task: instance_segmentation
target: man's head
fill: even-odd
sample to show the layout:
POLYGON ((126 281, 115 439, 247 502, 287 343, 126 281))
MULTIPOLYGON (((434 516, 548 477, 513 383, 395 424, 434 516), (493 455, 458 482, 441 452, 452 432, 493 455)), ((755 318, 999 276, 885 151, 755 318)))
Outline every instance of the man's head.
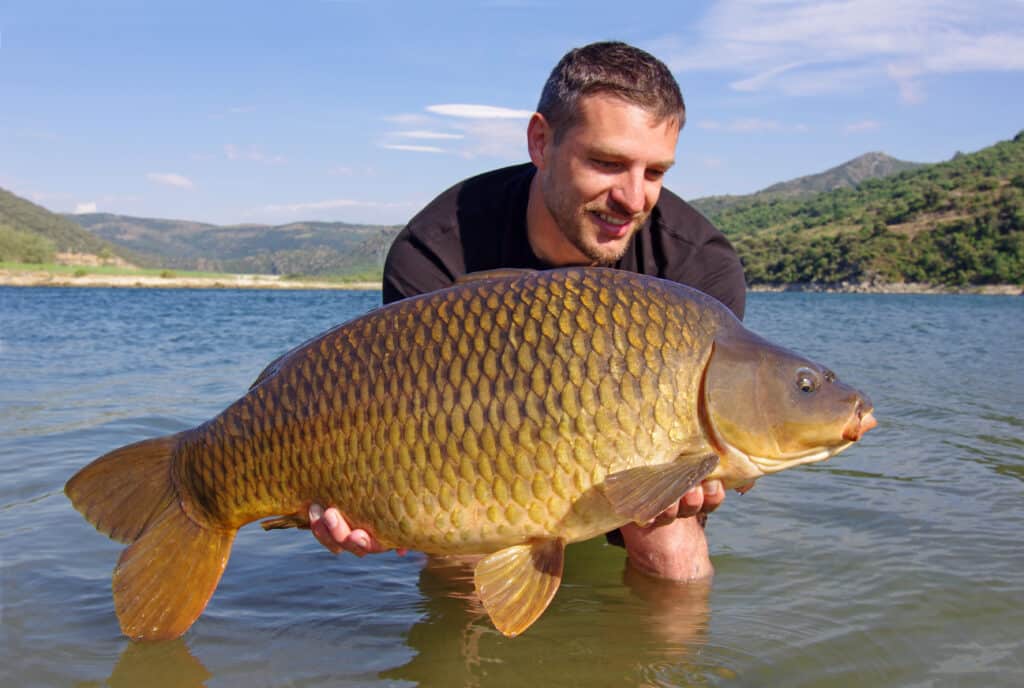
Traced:
POLYGON ((648 111, 657 120, 674 119, 681 130, 685 120, 685 105, 677 82, 666 65, 647 52, 621 42, 599 42, 571 50, 559 62, 552 71, 542 91, 537 110, 547 121, 555 133, 556 143, 573 126, 580 121, 579 102, 582 97, 598 94, 610 95, 648 111))
POLYGON ((686 114, 678 87, 668 68, 647 53, 621 43, 598 43, 571 51, 558 63, 544 89, 537 112, 531 119, 527 134, 531 159, 538 169, 530 194, 527 225, 531 245, 540 258, 554 265, 597 263, 611 264, 623 255, 632 236, 646 220, 660 194, 663 175, 674 162, 676 142, 686 114))

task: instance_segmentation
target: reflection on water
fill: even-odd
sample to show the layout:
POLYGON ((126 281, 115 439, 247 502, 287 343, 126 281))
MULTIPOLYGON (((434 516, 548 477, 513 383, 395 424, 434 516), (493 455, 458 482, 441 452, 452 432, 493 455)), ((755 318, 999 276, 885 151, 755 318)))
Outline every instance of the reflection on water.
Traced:
POLYGON ((199 688, 213 675, 191 653, 185 641, 179 638, 175 640, 148 644, 127 642, 123 651, 109 678, 104 683, 84 682, 76 684, 79 688, 97 688, 101 686, 112 688, 136 688, 143 686, 150 688, 199 688))
POLYGON ((407 680, 425 686, 522 686, 530 677, 542 685, 638 685, 646 681, 670 686, 663 674, 678 676, 700 673, 687 660, 699 650, 708 629, 710 583, 684 584, 654 579, 625 564, 621 549, 611 548, 599 539, 567 548, 566 577, 548 611, 522 636, 509 640, 493 628, 474 593, 472 562, 455 559, 434 559, 420 571, 419 586, 424 599, 424 617, 409 630, 406 642, 416 652, 407 664, 381 673, 382 678, 407 680), (558 675, 547 675, 542 667, 558 668, 558 675))
POLYGON ((654 581, 630 569, 622 552, 599 539, 567 548, 564 582, 550 607, 527 633, 510 640, 494 630, 473 599, 466 567, 427 565, 424 556, 333 557, 304 533, 242 529, 220 587, 202 617, 181 641, 136 646, 119 635, 109 580, 121 546, 92 531, 61 494, 71 473, 109 449, 147 437, 175 432, 204 421, 238 396, 269 361, 304 339, 377 304, 379 294, 25 289, 0 291, 0 686, 487 686, 632 685, 651 686, 1017 686, 1024 683, 1024 371, 1020 362, 1024 337, 1024 298, 780 294, 751 296, 747 322, 758 332, 821 360, 873 396, 880 427, 836 460, 767 478, 746 496, 731 495, 707 526, 716 573, 712 586, 654 581))

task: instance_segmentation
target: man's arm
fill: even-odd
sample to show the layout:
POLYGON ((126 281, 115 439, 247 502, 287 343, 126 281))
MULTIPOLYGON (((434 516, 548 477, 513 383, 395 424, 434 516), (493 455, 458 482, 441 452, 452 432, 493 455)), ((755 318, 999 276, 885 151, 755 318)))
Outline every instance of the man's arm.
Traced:
MULTIPOLYGON (((452 263, 462 263, 462 257, 445 250, 445 242, 434 242, 430 245, 417 235, 411 223, 396 238, 389 250, 384 267, 382 285, 382 300, 386 304, 413 296, 430 292, 450 286, 465 269, 452 263)), ((444 239, 443 235, 438 238, 444 239)))

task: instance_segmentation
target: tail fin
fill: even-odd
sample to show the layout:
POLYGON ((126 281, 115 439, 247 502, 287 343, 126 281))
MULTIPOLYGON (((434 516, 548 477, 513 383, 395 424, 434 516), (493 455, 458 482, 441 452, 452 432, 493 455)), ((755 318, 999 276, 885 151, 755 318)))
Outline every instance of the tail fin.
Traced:
POLYGON ((174 501, 176 496, 170 473, 173 452, 182 433, 139 442, 111 451, 78 471, 66 484, 65 492, 76 509, 101 532, 120 542, 134 542, 152 521, 174 501))
POLYGON ((222 575, 237 530, 224 530, 198 524, 185 513, 171 478, 171 462, 180 434, 143 441, 112 451, 80 470, 65 486, 65 491, 75 507, 99 530, 116 540, 133 544, 122 553, 113 576, 114 602, 122 630, 130 638, 149 640, 174 638, 184 633, 204 610, 222 575))
POLYGON ((203 611, 218 584, 229 557, 236 530, 221 530, 197 525, 176 502, 164 511, 139 539, 122 553, 113 576, 113 588, 115 608, 124 634, 130 638, 144 640, 160 640, 178 637, 190 627, 203 611))

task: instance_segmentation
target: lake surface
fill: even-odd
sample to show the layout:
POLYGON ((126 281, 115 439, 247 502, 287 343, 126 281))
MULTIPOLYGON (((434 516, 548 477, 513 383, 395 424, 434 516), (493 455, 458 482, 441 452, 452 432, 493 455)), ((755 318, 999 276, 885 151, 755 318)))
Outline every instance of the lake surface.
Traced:
POLYGON ((754 330, 821 361, 873 397, 880 425, 849 451, 831 461, 765 478, 746 496, 731 494, 707 524, 716 575, 711 585, 682 585, 648 579, 628 568, 623 551, 596 540, 569 547, 563 584, 550 609, 521 638, 505 639, 478 613, 463 572, 425 569, 422 555, 332 556, 304 532, 243 528, 224 576, 206 612, 181 640, 153 644, 130 644, 119 632, 110 594, 110 574, 122 547, 99 534, 75 512, 61 490, 74 471, 113 447, 198 425, 239 396, 272 358, 320 331, 376 306, 378 292, 297 292, 0 288, 0 684, 7 686, 900 686, 1024 685, 1024 297, 751 294, 747 322, 754 330))

